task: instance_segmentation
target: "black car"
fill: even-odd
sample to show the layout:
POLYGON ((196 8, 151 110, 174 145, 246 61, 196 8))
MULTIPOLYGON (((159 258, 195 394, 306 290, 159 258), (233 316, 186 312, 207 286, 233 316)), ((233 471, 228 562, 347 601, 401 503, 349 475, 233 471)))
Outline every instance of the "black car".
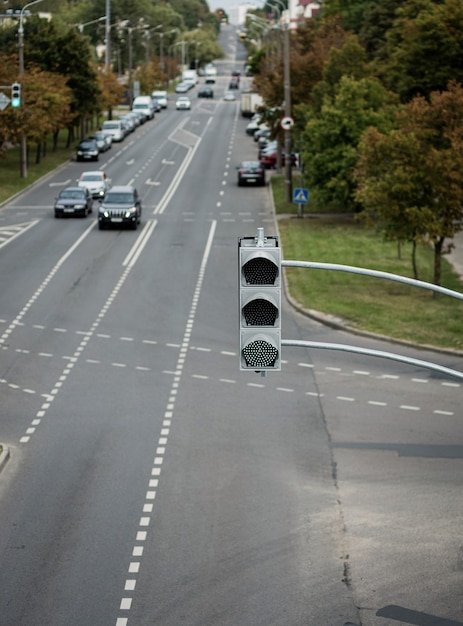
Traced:
POLYGON ((67 187, 60 192, 59 196, 55 199, 54 210, 54 214, 55 218, 76 215, 83 217, 87 217, 87 215, 93 211, 93 198, 91 193, 88 188, 76 187, 67 187))
POLYGON ((238 173, 238 186, 243 186, 243 185, 251 183, 264 186, 266 183, 266 175, 264 169, 258 161, 244 161, 237 167, 238 173))
POLYGON ((234 77, 230 80, 229 87, 227 88, 232 89, 239 89, 239 79, 236 77, 234 77))
POLYGON ((94 139, 85 139, 80 142, 76 149, 76 160, 79 161, 90 160, 99 161, 99 151, 97 143, 94 139))
POLYGON ((198 97, 207 98, 212 98, 214 97, 214 93, 212 88, 210 87, 204 86, 206 87, 201 87, 198 91, 198 97))
POLYGON ((121 225, 126 225, 135 230, 141 220, 142 206, 141 199, 136 189, 133 186, 128 185, 124 186, 113 186, 107 192, 103 201, 98 210, 98 223, 100 231, 107 226, 114 224, 121 225))

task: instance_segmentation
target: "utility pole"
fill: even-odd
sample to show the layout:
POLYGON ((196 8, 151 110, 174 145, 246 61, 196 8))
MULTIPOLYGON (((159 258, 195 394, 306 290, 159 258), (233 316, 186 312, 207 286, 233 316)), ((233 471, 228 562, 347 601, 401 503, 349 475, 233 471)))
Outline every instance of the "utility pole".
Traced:
MULTIPOLYGON (((44 0, 33 0, 33 1, 25 5, 20 12, 18 35, 19 65, 19 74, 21 83, 24 75, 24 28, 23 21, 25 10, 29 7, 44 0)), ((27 138, 23 131, 21 136, 20 145, 20 176, 23 178, 27 178, 27 138)), ((24 93, 22 96, 22 106, 24 106, 24 93)))
MULTIPOLYGON (((284 26, 284 101, 285 117, 291 118, 291 98, 290 59, 290 40, 289 15, 286 11, 284 26)), ((291 160, 292 143, 291 130, 289 126, 284 132, 285 136, 284 144, 285 148, 285 198, 286 202, 292 202, 292 158, 291 160)))

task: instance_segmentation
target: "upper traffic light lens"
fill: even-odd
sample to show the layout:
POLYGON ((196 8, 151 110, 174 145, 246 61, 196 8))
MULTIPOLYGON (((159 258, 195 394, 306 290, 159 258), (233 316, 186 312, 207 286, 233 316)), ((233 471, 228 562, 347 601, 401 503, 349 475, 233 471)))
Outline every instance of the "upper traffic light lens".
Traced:
POLYGON ((261 256, 259 257, 252 258, 244 264, 242 270, 247 285, 274 285, 278 276, 278 266, 271 260, 261 256))

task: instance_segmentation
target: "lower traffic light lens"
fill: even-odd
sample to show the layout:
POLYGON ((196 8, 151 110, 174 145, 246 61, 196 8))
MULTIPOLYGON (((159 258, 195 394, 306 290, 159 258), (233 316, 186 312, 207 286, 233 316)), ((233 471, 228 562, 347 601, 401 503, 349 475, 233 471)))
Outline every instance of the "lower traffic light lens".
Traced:
POLYGON ((247 366, 256 369, 274 366, 278 356, 278 349, 270 343, 264 340, 259 339, 249 343, 241 350, 247 366))

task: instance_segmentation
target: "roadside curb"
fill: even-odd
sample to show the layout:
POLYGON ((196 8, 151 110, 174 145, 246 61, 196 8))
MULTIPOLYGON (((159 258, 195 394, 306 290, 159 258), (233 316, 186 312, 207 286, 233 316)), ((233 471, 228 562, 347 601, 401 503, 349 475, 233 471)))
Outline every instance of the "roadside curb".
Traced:
POLYGON ((2 444, 2 451, 0 454, 0 472, 1 472, 8 461, 10 457, 10 452, 8 447, 2 444))

